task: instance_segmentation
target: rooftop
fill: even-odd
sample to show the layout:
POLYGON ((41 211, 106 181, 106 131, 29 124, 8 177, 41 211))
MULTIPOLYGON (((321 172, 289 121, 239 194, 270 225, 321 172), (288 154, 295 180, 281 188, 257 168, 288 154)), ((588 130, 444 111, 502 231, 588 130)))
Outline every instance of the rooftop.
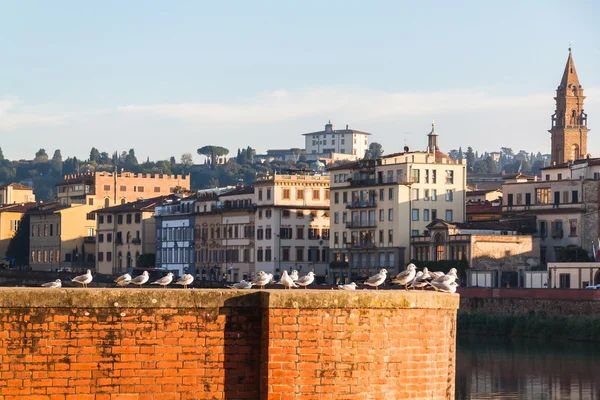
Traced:
POLYGON ((152 211, 156 207, 162 205, 164 201, 171 199, 173 200, 177 200, 181 199, 177 196, 172 194, 173 195, 167 195, 155 197, 150 199, 146 199, 115 206, 100 209, 93 211, 96 213, 114 213, 132 211, 152 211))
POLYGON ((9 184, 0 186, 0 189, 4 189, 10 187, 14 190, 34 190, 33 188, 17 183, 11 183, 9 184))
POLYGON ((0 206, 0 213, 5 212, 14 212, 23 213, 37 206, 37 202, 30 202, 26 203, 19 203, 3 205, 0 206))

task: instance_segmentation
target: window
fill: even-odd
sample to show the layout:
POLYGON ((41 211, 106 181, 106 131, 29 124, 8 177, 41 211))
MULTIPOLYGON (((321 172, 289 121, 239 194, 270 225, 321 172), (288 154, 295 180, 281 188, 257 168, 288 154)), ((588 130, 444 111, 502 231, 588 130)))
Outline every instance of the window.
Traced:
POLYGON ((110 224, 112 223, 112 215, 108 215, 107 218, 107 223, 110 224))
POLYGON ((296 199, 299 200, 303 200, 304 198, 304 189, 296 189, 296 199))
POLYGON ((450 170, 446 170, 446 184, 454 184, 454 171, 450 170))
POLYGON ((117 224, 122 225, 123 223, 123 215, 118 215, 117 218, 117 224))
POLYGON ((126 217, 126 222, 127 224, 131 224, 132 222, 132 214, 127 214, 126 217))
POLYGON ((339 212, 334 212, 334 224, 339 224, 339 212))
POLYGON ((103 262, 104 260, 104 253, 102 252, 98 252, 98 260, 99 262, 103 262))
POLYGON ((271 200, 271 188, 267 188, 266 191, 266 200, 269 201, 271 200))
POLYGON ((160 193, 161 191, 160 187, 156 186, 158 187, 154 187, 154 192, 156 193, 160 193))
POLYGON ((424 190, 423 194, 424 192, 423 200, 428 201, 429 201, 430 194, 430 190, 428 189, 424 189, 424 190))
POLYGON ((557 180, 562 180, 562 175, 560 172, 557 176, 557 180))
POLYGON ((98 242, 104 242, 104 234, 100 233, 98 235, 98 242))
POLYGON ((411 232, 411 236, 419 236, 419 230, 412 230, 411 232))
POLYGON ((283 239, 291 239, 292 237, 292 228, 290 227, 284 227, 280 228, 280 238, 283 239))
POLYGON ((424 170, 424 183, 429 183, 429 170, 425 169, 427 170, 424 170))
POLYGON ((339 232, 334 232, 334 245, 338 245, 339 243, 339 232))
POLYGON ((272 211, 271 209, 267 209, 266 211, 265 209, 265 218, 270 219, 272 215, 272 211))
POLYGON ((106 241, 109 243, 113 242, 112 241, 112 233, 107 233, 106 236, 106 241))
POLYGON ((436 209, 432 209, 431 212, 431 219, 432 221, 437 219, 437 211, 436 209))
POLYGON ((388 219, 389 221, 393 221, 393 209, 389 209, 388 212, 388 219))
POLYGON ((282 199, 285 200, 290 200, 290 189, 288 188, 286 188, 282 190, 282 199))
POLYGON ((564 191, 563 194, 562 203, 565 204, 569 202, 569 193, 568 191, 564 191))
POLYGON ((302 226, 297 226, 296 235, 296 239, 301 240, 305 239, 304 238, 304 227, 302 226))
POLYGON ((576 191, 572 191, 572 203, 576 203, 580 202, 578 200, 578 191, 574 190, 576 191))
POLYGON ((388 232, 388 244, 390 244, 390 246, 393 242, 393 229, 389 229, 388 232))
MULTIPOLYGON (((261 201, 263 200, 263 193, 262 189, 259 189, 258 192, 258 200, 261 201)), ((261 253, 262 255, 262 251, 261 249, 261 253)))
POLYGON ((104 185, 104 191, 110 191, 111 188, 110 185, 104 185))
POLYGON ((419 209, 412 209, 412 218, 411 216, 412 221, 419 221, 419 209))
POLYGON ((296 261, 304 261, 304 248, 302 247, 297 247, 296 250, 296 261))
POLYGON ((380 209, 379 212, 379 221, 384 221, 385 219, 385 211, 384 209, 380 209))
POLYGON ((342 223, 346 223, 347 221, 347 212, 343 211, 345 212, 342 212, 342 223))
POLYGON ((120 185, 120 191, 122 192, 126 191, 126 186, 124 185, 120 185))
POLYGON ((141 223, 141 215, 140 213, 136 213, 135 216, 135 223, 141 223))
POLYGON ((384 230, 379 230, 379 243, 383 244, 384 242, 384 230))
POLYGON ((453 199, 453 193, 451 189, 447 189, 449 190, 446 190, 446 194, 445 197, 446 201, 452 201, 453 199))
POLYGON ((99 224, 103 224, 104 222, 104 217, 103 215, 99 215, 98 218, 98 222, 99 224))
POLYGON ((258 218, 261 219, 263 218, 263 214, 262 210, 258 210, 258 218))
POLYGON ((412 189, 412 200, 415 201, 419 199, 419 189, 412 189))
POLYGON ((335 192, 334 195, 334 204, 339 204, 339 192, 335 192))
POLYGON ((548 232, 547 231, 547 221, 540 221, 540 236, 543 238, 547 237, 548 232))
POLYGON ((312 199, 315 200, 319 200, 320 198, 320 189, 313 189, 312 194, 312 199))
POLYGON ((257 235, 256 233, 257 240, 262 240, 263 238, 263 232, 264 232, 262 227, 259 227, 257 230, 257 235))
POLYGON ((569 236, 574 237, 578 236, 577 235, 577 220, 569 220, 569 227, 570 231, 569 232, 569 236))
POLYGON ((111 262, 112 260, 112 252, 108 251, 110 252, 106 252, 106 260, 107 262, 111 262))
POLYGON ((559 287, 562 288, 571 288, 570 281, 570 274, 566 273, 568 274, 559 274, 559 287))
POLYGON ((436 189, 432 189, 431 192, 431 200, 433 201, 437 201, 437 191, 436 189))
POLYGON ((324 189, 324 199, 326 200, 330 200, 330 189, 324 189))
POLYGON ((389 200, 393 200, 394 198, 394 190, 393 188, 389 188, 388 191, 388 196, 389 200))
POLYGON ((411 172, 411 181, 414 183, 420 183, 420 170, 416 169, 412 169, 411 172))
POLYGON ((290 214, 290 210, 286 209, 282 210, 282 218, 290 218, 291 212, 290 214))
POLYGON ((320 231, 318 228, 310 227, 308 230, 308 239, 311 240, 316 240, 320 239, 320 231))
POLYGON ((453 220, 453 210, 446 210, 445 215, 445 220, 448 222, 452 222, 453 220))
POLYGON ((142 192, 144 192, 144 187, 142 186, 138 186, 137 189, 137 191, 141 193, 142 192))
POLYGON ((437 183, 437 177, 436 170, 432 170, 432 183, 435 184, 437 183))
POLYGON ((549 204, 551 201, 550 189, 548 188, 537 188, 536 191, 536 204, 549 204))
POLYGON ((298 210, 297 212, 296 210, 296 217, 301 219, 302 218, 304 217, 304 212, 302 210, 298 210))
POLYGON ((423 212, 423 220, 425 221, 429 221, 430 216, 429 209, 424 209, 423 212))
POLYGON ((522 194, 520 193, 519 192, 516 196, 516 203, 517 205, 521 205, 522 203, 522 194))
POLYGON ((380 201, 384 201, 385 199, 385 195, 384 197, 385 192, 384 189, 380 189, 379 192, 379 199, 380 201))
POLYGON ((549 181, 550 179, 550 174, 546 174, 545 177, 546 179, 545 180, 549 181))
POLYGON ((345 190, 342 194, 342 201, 345 205, 346 204, 348 203, 348 196, 346 191, 345 190))
POLYGON ((258 262, 262 262, 263 260, 263 249, 259 247, 257 250, 256 259, 258 262))
POLYGON ((282 261, 290 261, 290 248, 282 248, 281 251, 282 251, 281 256, 282 261))

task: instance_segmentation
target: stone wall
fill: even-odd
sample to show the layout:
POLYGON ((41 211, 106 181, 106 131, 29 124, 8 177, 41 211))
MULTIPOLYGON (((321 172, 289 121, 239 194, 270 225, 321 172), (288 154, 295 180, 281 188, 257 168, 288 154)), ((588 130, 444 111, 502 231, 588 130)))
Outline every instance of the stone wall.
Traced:
POLYGON ((0 291, 0 398, 55 399, 379 399, 389 398, 454 399, 454 384, 457 295, 427 292, 381 291, 342 292, 325 290, 248 291, 136 289, 51 289, 7 288, 0 291))

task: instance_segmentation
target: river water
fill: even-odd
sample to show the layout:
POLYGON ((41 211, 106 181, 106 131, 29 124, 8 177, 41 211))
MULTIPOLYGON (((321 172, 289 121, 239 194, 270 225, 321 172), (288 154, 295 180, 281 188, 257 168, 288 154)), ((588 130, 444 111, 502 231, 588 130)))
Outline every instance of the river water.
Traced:
POLYGON ((559 400, 600 399, 600 343, 588 342, 555 342, 531 340, 516 340, 485 337, 468 336, 458 338, 457 345, 456 386, 456 400, 473 399, 554 399, 559 400))

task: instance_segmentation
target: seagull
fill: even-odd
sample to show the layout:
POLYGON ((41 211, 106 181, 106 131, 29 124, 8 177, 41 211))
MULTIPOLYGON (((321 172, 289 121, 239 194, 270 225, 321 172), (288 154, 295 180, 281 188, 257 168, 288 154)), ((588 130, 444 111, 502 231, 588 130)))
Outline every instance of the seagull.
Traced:
POLYGON ((251 289, 251 288, 253 284, 252 282, 248 282, 244 280, 242 280, 238 283, 236 283, 232 285, 226 285, 230 288, 235 289, 251 289))
POLYGON ((430 283, 431 283, 433 287, 433 283, 438 284, 446 285, 456 281, 456 277, 454 275, 448 274, 432 280, 430 283))
POLYGON ((352 282, 348 284, 343 284, 336 286, 341 290, 355 290, 356 288, 356 283, 352 282))
POLYGON ((269 284, 273 277, 273 275, 269 273, 268 274, 263 272, 264 271, 260 271, 257 277, 251 282, 253 285, 260 286, 261 289, 263 289, 265 285, 269 284))
POLYGON ((314 272, 310 271, 309 271, 306 276, 305 276, 294 281, 297 285, 302 286, 306 289, 307 286, 313 283, 315 279, 314 272))
POLYGON ((433 279, 436 279, 445 275, 446 274, 440 271, 436 271, 438 272, 431 272, 430 274, 433 279))
POLYGON ((163 288, 167 288, 165 287, 172 282, 173 278, 173 273, 169 272, 166 276, 164 276, 156 281, 151 283, 152 284, 163 286, 163 288))
POLYGON ((432 278, 431 273, 429 271, 427 267, 424 267, 422 271, 423 273, 422 277, 420 278, 423 280, 431 280, 432 278))
POLYGON ((457 289, 455 288, 459 286, 455 281, 449 283, 445 282, 436 282, 435 280, 429 283, 436 291, 439 291, 449 293, 455 293, 457 289))
POLYGON ((282 271, 282 275, 280 281, 276 283, 284 285, 285 289, 289 289, 292 287, 298 287, 291 278, 286 270, 282 271))
POLYGON ((130 283, 140 286, 140 289, 144 283, 145 284, 149 279, 149 276, 148 271, 143 271, 143 273, 142 274, 135 277, 136 278, 131 279, 130 283))
POLYGON ((77 276, 71 280, 74 282, 79 283, 83 285, 83 287, 87 288, 87 285, 91 282, 93 278, 91 272, 92 271, 88 269, 86 273, 86 274, 78 276, 77 276))
POLYGON ((183 285, 185 289, 189 285, 194 281, 194 276, 190 274, 184 274, 181 278, 176 281, 176 284, 183 285))
POLYGON ((291 271, 290 276, 295 283, 299 278, 298 271, 296 270, 292 270, 292 273, 291 271))
POLYGON ((388 271, 385 269, 381 269, 379 273, 368 278, 364 283, 365 285, 377 287, 376 288, 377 291, 379 285, 380 285, 387 279, 387 275, 388 271))
POLYGON ((399 273, 392 281, 392 283, 395 283, 400 285, 404 285, 405 290, 407 289, 407 285, 411 282, 412 282, 416 275, 416 266, 412 263, 408 265, 406 270, 399 273))
POLYGON ((41 285, 42 287, 55 288, 60 288, 62 287, 62 283, 60 279, 56 279, 56 280, 51 282, 45 283, 41 285))
POLYGON ((426 275, 421 271, 417 271, 415 278, 413 279, 409 285, 410 288, 420 288, 423 290, 425 286, 429 285, 429 281, 422 277, 426 275))
POLYGON ((122 287, 126 286, 131 282, 132 278, 130 274, 127 273, 122 275, 113 281, 117 284, 117 285, 122 287))

